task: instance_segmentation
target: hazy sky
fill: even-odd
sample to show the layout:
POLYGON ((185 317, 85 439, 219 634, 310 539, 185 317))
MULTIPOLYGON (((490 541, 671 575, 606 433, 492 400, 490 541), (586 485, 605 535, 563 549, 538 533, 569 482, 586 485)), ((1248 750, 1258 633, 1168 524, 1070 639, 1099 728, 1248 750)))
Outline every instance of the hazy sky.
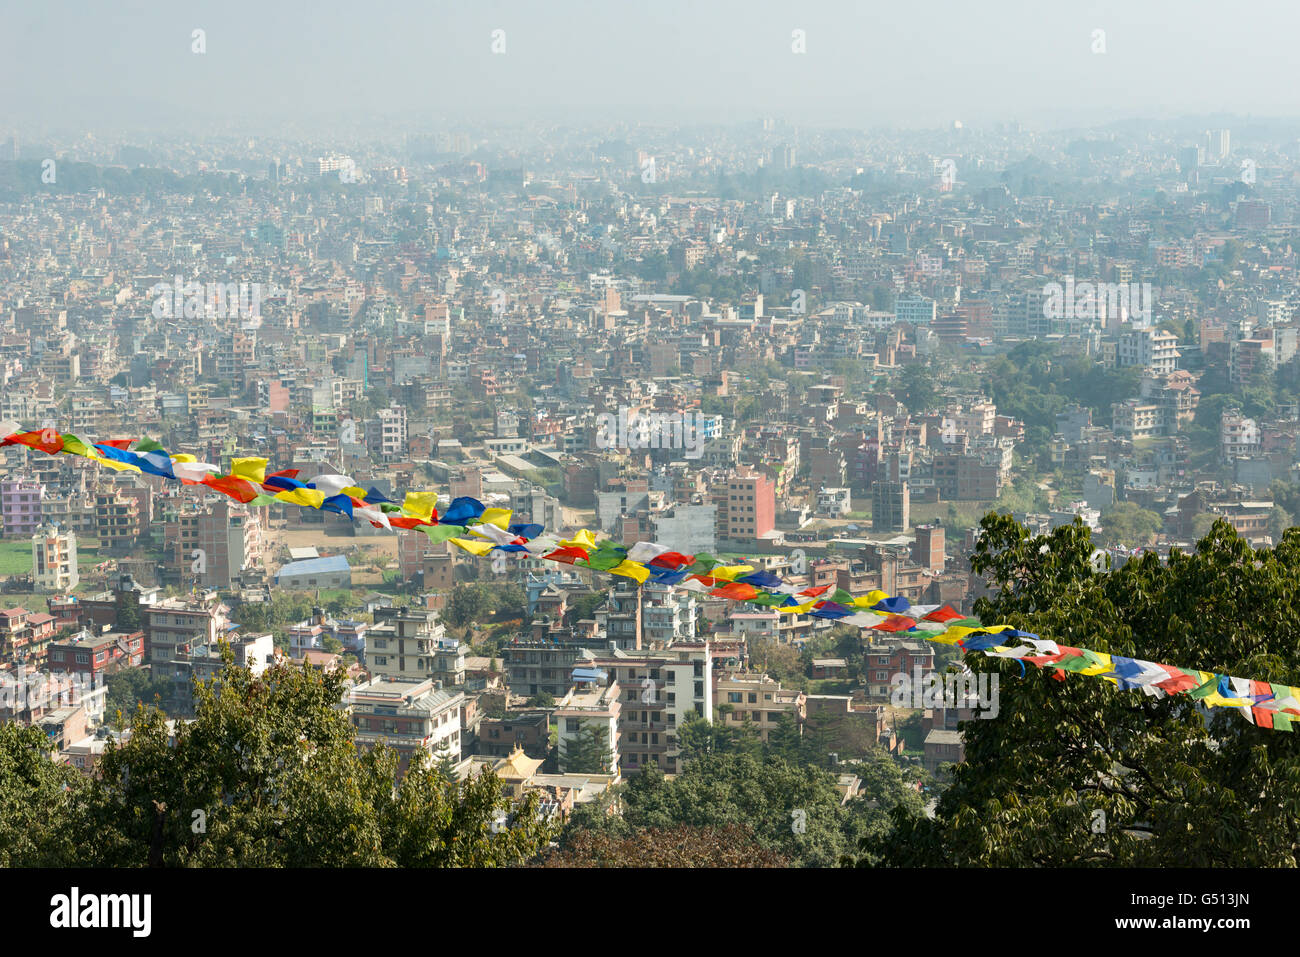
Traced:
POLYGON ((803 124, 936 126, 958 118, 970 125, 1014 120, 1041 127, 1137 116, 1227 113, 1285 117, 1300 115, 1300 90, 1290 77, 1300 6, 1292 0, 1129 0, 1097 3, 1054 0, 916 0, 877 2, 738 0, 441 0, 142 2, 0 0, 0 127, 32 124, 57 129, 186 125, 262 130, 291 117, 316 123, 393 116, 512 122, 531 117, 564 123, 598 119, 656 122, 742 120, 768 115, 803 124), (806 30, 806 54, 793 54, 791 31, 806 30), (195 28, 206 30, 206 54, 190 52, 195 28), (505 30, 506 53, 492 54, 492 30, 505 30), (1096 29, 1104 30, 1105 53, 1092 53, 1096 29))

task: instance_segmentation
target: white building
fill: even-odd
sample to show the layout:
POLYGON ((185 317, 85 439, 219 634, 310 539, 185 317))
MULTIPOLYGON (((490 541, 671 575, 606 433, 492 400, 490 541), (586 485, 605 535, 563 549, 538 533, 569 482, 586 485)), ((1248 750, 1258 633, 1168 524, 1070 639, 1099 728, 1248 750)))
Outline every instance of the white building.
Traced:
POLYGON ((713 553, 716 549, 716 520, 717 506, 713 504, 694 504, 690 505, 678 505, 660 515, 652 516, 651 521, 654 530, 653 541, 684 554, 713 553))
POLYGON ((565 773, 572 770, 567 759, 572 749, 591 738, 594 731, 601 741, 608 757, 608 764, 603 768, 578 769, 587 773, 619 774, 619 718, 621 711, 621 689, 617 681, 608 681, 608 673, 599 669, 578 667, 573 670, 575 684, 553 712, 553 717, 556 723, 560 772, 565 773))
POLYGON ((823 487, 817 492, 816 505, 816 510, 819 514, 833 517, 837 517, 848 513, 851 509, 851 489, 837 487, 833 488, 823 487))
POLYGON ((1147 328, 1126 333, 1118 338, 1116 356, 1116 363, 1119 368, 1142 367, 1157 375, 1167 375, 1176 371, 1179 355, 1176 336, 1155 328, 1147 328))
POLYGON ((711 722, 713 713, 712 678, 712 660, 707 641, 682 642, 668 649, 648 652, 616 652, 579 663, 581 667, 605 670, 620 687, 622 700, 619 721, 619 745, 622 773, 637 772, 654 763, 665 773, 676 773, 683 768, 677 730, 692 712, 711 722))
POLYGON ((77 535, 70 529, 63 529, 56 525, 43 525, 38 527, 32 539, 33 578, 34 586, 38 591, 65 592, 75 589, 79 583, 77 560, 77 535))
POLYGON ((895 303, 895 317, 897 322, 918 325, 930 325, 935 321, 937 310, 937 305, 935 300, 922 296, 899 296, 895 303))
POLYGON ((464 700, 463 692, 442 690, 433 679, 411 681, 387 678, 379 676, 352 689, 345 701, 361 747, 371 747, 383 740, 397 751, 404 769, 418 752, 423 752, 438 760, 446 759, 458 763, 461 759, 461 730, 460 707, 464 700))

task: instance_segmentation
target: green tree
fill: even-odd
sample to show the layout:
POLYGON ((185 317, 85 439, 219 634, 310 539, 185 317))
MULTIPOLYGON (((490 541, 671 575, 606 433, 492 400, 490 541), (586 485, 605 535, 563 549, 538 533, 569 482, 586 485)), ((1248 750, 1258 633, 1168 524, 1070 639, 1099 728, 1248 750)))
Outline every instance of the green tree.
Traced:
POLYGON ((1277 504, 1270 510, 1268 529, 1270 537, 1276 542, 1280 540, 1287 529, 1293 526, 1294 522, 1291 513, 1277 504))
POLYGON ((789 858, 758 843, 749 827, 742 825, 707 827, 677 825, 665 828, 646 828, 619 834, 607 829, 576 829, 564 848, 550 851, 539 864, 544 867, 569 867, 744 868, 791 867, 789 858))
POLYGON ((154 680, 150 667, 139 667, 126 669, 106 676, 105 681, 106 691, 105 717, 111 721, 116 721, 119 715, 124 719, 132 717, 140 706, 163 708, 162 704, 170 693, 170 683, 164 680, 154 680))
POLYGON ((895 397, 904 405, 911 414, 916 415, 929 411, 939 401, 933 371, 922 363, 913 363, 903 367, 897 378, 894 388, 895 397))
MULTIPOLYGON (((965 663, 974 670, 1001 673, 999 719, 964 723, 965 755, 932 820, 905 810, 896 812, 887 837, 864 841, 864 850, 891 864, 982 866, 1296 866, 1300 839, 1300 743, 1291 735, 1258 728, 1228 708, 1205 709, 1183 694, 1154 698, 1091 677, 1022 680, 1016 663, 972 652, 965 663)), ((1088 529, 1077 522, 1040 537, 1002 516, 986 516, 972 568, 992 589, 974 608, 981 620, 1003 622, 1072 647, 1279 683, 1300 684, 1300 609, 1293 597, 1300 588, 1300 530, 1290 530, 1273 549, 1254 549, 1220 520, 1190 555, 1175 550, 1166 562, 1147 554, 1110 573, 1094 574, 1088 562, 1093 546, 1088 529)))
POLYGON ((473 622, 480 621, 487 617, 491 609, 491 601, 484 589, 476 583, 456 585, 447 597, 443 615, 448 624, 454 627, 463 627, 473 622))
POLYGON ((1124 502, 1116 505, 1103 514, 1101 520, 1102 530, 1100 541, 1106 545, 1119 544, 1130 546, 1150 544, 1163 528, 1163 518, 1159 513, 1142 508, 1135 503, 1124 502))
POLYGON ((607 736, 598 726, 587 726, 576 738, 565 738, 561 756, 561 768, 563 773, 591 773, 596 774, 609 772, 611 757, 607 736))
POLYGON ((843 807, 835 776, 815 768, 794 766, 780 759, 717 753, 700 755, 670 782, 656 769, 647 769, 631 780, 622 793, 624 823, 629 829, 742 825, 751 827, 759 844, 804 866, 834 866, 852 845, 850 813, 843 807))
POLYGON ((39 728, 8 722, 0 725, 0 867, 61 867, 84 866, 85 858, 74 823, 88 785, 88 778, 69 766, 55 763, 51 758, 49 737, 39 728))
POLYGON ((447 778, 428 756, 414 761, 399 781, 397 753, 382 744, 359 755, 348 716, 338 707, 344 688, 342 673, 278 664, 257 676, 233 663, 233 654, 226 648, 227 664, 219 676, 196 685, 196 720, 170 726, 159 712, 138 709, 128 743, 106 752, 71 829, 87 849, 85 863, 97 866, 494 866, 522 863, 545 848, 552 826, 538 817, 535 799, 513 806, 492 774, 457 783, 447 778))

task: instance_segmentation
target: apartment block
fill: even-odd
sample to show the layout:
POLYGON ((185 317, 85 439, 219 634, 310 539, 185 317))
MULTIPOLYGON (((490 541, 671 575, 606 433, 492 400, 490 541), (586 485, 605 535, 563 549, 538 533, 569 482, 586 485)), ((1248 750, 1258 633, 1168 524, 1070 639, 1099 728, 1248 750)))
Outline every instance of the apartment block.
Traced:
POLYGON ((425 754, 436 760, 447 760, 458 764, 461 759, 461 730, 460 707, 465 695, 459 691, 444 690, 432 679, 416 681, 378 676, 351 689, 346 701, 351 722, 356 730, 358 748, 370 748, 382 741, 396 750, 399 758, 399 773, 404 772, 417 754, 425 754))

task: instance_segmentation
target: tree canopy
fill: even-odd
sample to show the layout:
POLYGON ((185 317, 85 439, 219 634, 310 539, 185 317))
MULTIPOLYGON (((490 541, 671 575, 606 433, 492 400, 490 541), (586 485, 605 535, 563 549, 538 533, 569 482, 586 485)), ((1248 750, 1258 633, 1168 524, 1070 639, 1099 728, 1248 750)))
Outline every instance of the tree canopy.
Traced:
MULTIPOLYGON (((1000 671, 1001 697, 998 719, 963 722, 966 755, 932 820, 904 809, 896 811, 888 834, 864 842, 867 857, 897 865, 994 866, 1296 866, 1300 831, 1300 743, 1294 735, 1255 727, 1230 708, 1207 710, 1185 696, 1149 697, 1093 677, 1069 676, 1062 682, 1034 672, 1022 677, 1017 662, 970 653, 965 663, 975 671, 1000 671)), ((1290 529, 1273 549, 1255 550, 1224 521, 1216 522, 1190 555, 1175 550, 1164 564, 1151 552, 1113 572, 1093 573, 1091 532, 1079 522, 1038 537, 1005 516, 986 515, 972 568, 991 588, 974 609, 981 620, 1004 622, 1067 645, 1290 685, 1300 681, 1300 530, 1290 529)))
POLYGON ((397 752, 382 744, 359 755, 348 715, 338 707, 343 695, 342 673, 280 664, 257 676, 234 663, 227 649, 228 663, 219 676, 197 686, 195 721, 169 724, 162 712, 139 707, 127 743, 107 749, 93 778, 48 761, 46 737, 37 729, 0 725, 0 864, 8 866, 503 866, 523 863, 545 850, 553 825, 539 817, 535 794, 513 804, 491 772, 459 782, 447 778, 431 759, 415 760, 399 780, 397 752))

